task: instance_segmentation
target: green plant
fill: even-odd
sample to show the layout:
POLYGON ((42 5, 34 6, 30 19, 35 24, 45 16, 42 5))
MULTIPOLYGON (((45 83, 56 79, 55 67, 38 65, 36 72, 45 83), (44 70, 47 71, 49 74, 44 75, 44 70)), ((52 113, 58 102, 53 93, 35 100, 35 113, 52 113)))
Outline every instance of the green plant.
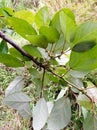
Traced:
MULTIPOLYGON (((5 91, 4 103, 9 106, 19 111, 20 115, 26 118, 31 118, 32 123, 31 125, 34 130, 42 130, 50 129, 48 130, 73 129, 96 130, 97 127, 95 122, 97 122, 96 115, 97 117, 97 104, 96 95, 97 89, 94 83, 89 77, 91 72, 97 68, 97 36, 97 22, 90 21, 83 23, 79 25, 76 24, 75 17, 73 13, 70 9, 64 8, 60 10, 51 18, 49 14, 48 8, 45 6, 35 14, 30 11, 26 10, 19 11, 13 12, 13 9, 9 8, 1 8, 0 12, 0 16, 3 17, 2 21, 6 23, 5 35, 1 30, 0 32, 0 36, 2 40, 0 44, 0 62, 7 66, 14 67, 20 67, 22 68, 26 66, 28 72, 26 76, 29 74, 25 87, 29 87, 30 83, 32 83, 32 86, 36 92, 32 93, 31 97, 35 96, 34 97, 34 101, 32 105, 31 99, 21 90, 24 90, 24 76, 19 76, 14 79, 5 91), (6 35, 10 35, 6 29, 10 29, 28 41, 29 43, 20 47, 17 43, 6 35), (60 61, 61 57, 65 55, 69 57, 67 63, 61 64, 60 61), (12 48, 8 47, 7 43, 13 46, 12 48), (33 116, 31 115, 33 110, 33 116), (66 53, 69 52, 69 54, 66 53)), ((2 24, 0 29, 3 30, 2 24)))

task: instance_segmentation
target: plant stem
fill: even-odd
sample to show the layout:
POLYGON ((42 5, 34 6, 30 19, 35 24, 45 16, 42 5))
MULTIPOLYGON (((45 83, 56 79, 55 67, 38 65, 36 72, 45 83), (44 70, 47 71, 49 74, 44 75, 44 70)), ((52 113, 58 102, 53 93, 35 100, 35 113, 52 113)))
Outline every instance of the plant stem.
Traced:
POLYGON ((42 68, 43 68, 44 72, 43 73, 42 83, 42 87, 43 87, 44 81, 45 70, 46 70, 51 73, 57 77, 61 79, 71 86, 75 88, 86 95, 92 102, 92 99, 83 91, 84 90, 77 87, 77 86, 71 83, 70 82, 59 75, 58 75, 55 73, 44 64, 43 64, 38 61, 36 60, 38 59, 36 59, 31 55, 26 52, 20 47, 18 46, 16 42, 12 40, 8 37, 1 31, 0 32, 0 37, 10 44, 11 45, 16 49, 24 56, 25 56, 31 60, 38 66, 42 68))
POLYGON ((41 89, 40 98, 44 97, 43 96, 43 92, 44 84, 45 73, 45 69, 43 69, 43 70, 42 83, 41 89))
POLYGON ((10 44, 11 45, 16 49, 24 56, 25 56, 31 60, 37 65, 40 67, 45 68, 45 67, 42 63, 38 62, 35 58, 26 52, 21 48, 17 45, 17 43, 9 38, 1 31, 0 32, 0 37, 10 44))

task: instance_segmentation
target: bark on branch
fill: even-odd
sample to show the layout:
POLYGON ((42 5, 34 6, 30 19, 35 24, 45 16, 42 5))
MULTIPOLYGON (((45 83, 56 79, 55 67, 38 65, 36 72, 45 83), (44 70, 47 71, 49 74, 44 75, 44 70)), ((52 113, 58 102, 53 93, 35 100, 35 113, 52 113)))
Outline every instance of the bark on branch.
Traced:
POLYGON ((1 31, 0 32, 0 37, 11 45, 16 49, 24 56, 25 56, 31 60, 38 66, 45 69, 46 68, 45 65, 44 65, 36 60, 33 56, 24 51, 23 49, 18 46, 16 42, 12 40, 8 37, 1 31))
POLYGON ((86 95, 92 102, 91 96, 90 98, 89 94, 88 96, 86 92, 83 92, 83 89, 81 89, 77 86, 73 84, 59 75, 55 73, 49 68, 35 59, 35 58, 26 52, 21 48, 17 45, 17 43, 9 38, 1 31, 0 32, 0 37, 10 44, 11 45, 16 49, 24 56, 25 56, 31 60, 38 66, 44 69, 45 70, 46 70, 51 73, 55 76, 67 83, 69 85, 75 88, 86 95))

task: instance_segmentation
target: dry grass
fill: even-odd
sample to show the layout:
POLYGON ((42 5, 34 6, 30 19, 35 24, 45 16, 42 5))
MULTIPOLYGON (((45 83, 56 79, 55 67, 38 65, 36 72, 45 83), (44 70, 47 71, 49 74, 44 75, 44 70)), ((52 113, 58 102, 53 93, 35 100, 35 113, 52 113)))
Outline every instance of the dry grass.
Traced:
POLYGON ((43 0, 44 4, 47 4, 45 5, 49 6, 50 12, 53 14, 57 11, 62 8, 69 8, 74 12, 76 19, 77 23, 81 23, 88 20, 97 20, 97 1, 95 0, 51 0, 53 1, 49 0, 43 0))

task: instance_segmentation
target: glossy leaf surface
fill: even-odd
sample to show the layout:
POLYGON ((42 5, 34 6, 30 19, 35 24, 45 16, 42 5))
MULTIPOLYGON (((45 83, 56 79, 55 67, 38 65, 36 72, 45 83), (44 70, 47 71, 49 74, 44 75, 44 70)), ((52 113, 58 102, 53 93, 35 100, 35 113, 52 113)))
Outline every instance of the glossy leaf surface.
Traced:
POLYGON ((70 68, 74 69, 72 70, 85 71, 89 71, 94 69, 97 68, 97 45, 95 46, 91 49, 82 53, 78 52, 76 52, 72 51, 70 57, 70 61, 69 62, 70 68))
MULTIPOLYGON (((60 10, 59 10, 54 16, 51 22, 51 26, 55 27, 55 29, 56 27, 59 32, 61 31, 60 22, 60 13, 61 11, 65 13, 65 15, 66 15, 72 19, 74 22, 75 20, 75 18, 73 13, 70 9, 64 8, 60 10)), ((66 24, 65 22, 64 24, 66 24)))
POLYGON ((24 51, 25 51, 31 55, 37 57, 41 57, 41 54, 37 48, 32 45, 28 44, 30 45, 25 45, 22 47, 24 51))
POLYGON ((49 25, 50 21, 50 16, 48 10, 49 9, 45 6, 43 7, 36 13, 35 18, 35 22, 38 28, 39 27, 40 27, 44 25, 49 25))
POLYGON ((25 20, 29 23, 32 24, 33 21, 34 23, 34 15, 31 11, 27 10, 21 10, 14 13, 14 15, 15 17, 25 20))
POLYGON ((36 34, 36 33, 35 29, 30 25, 32 24, 30 24, 26 21, 22 19, 14 17, 10 17, 9 16, 8 21, 11 27, 12 26, 13 27, 15 31, 23 37, 26 38, 25 36, 27 35, 31 35, 36 34), (17 25, 17 23, 18 23, 18 24, 17 25))
POLYGON ((0 53, 6 53, 4 54, 8 53, 8 48, 7 43, 3 40, 2 42, 1 40, 0 47, 0 53))
POLYGON ((85 95, 83 94, 79 94, 78 98, 77 99, 79 104, 88 110, 91 110, 92 108, 92 103, 89 98, 85 95))
POLYGON ((57 41, 58 41, 60 34, 59 33, 55 28, 51 27, 42 26, 39 31, 40 33, 40 34, 44 35, 49 43, 53 43, 57 41))
POLYGON ((23 65, 22 61, 21 61, 18 59, 8 54, 0 54, 0 62, 6 65, 6 66, 13 67, 23 67, 23 65))
POLYGON ((96 40, 97 39, 96 34, 97 36, 97 22, 89 21, 87 22, 82 24, 77 27, 74 39, 71 45, 72 46, 76 45, 78 43, 86 41, 96 40))
POLYGON ((61 11, 59 15, 60 22, 60 26, 62 31, 64 35, 64 37, 66 41, 66 42, 70 42, 70 41, 72 38, 75 32, 76 27, 75 22, 73 19, 66 14, 65 15, 64 11, 61 11))
POLYGON ((75 45, 72 50, 76 52, 84 52, 89 50, 93 48, 96 44, 96 42, 94 41, 83 41, 85 42, 81 42, 75 45))
POLYGON ((48 44, 47 39, 46 40, 45 36, 41 35, 26 35, 26 39, 30 41, 32 45, 44 48, 46 48, 48 44))

